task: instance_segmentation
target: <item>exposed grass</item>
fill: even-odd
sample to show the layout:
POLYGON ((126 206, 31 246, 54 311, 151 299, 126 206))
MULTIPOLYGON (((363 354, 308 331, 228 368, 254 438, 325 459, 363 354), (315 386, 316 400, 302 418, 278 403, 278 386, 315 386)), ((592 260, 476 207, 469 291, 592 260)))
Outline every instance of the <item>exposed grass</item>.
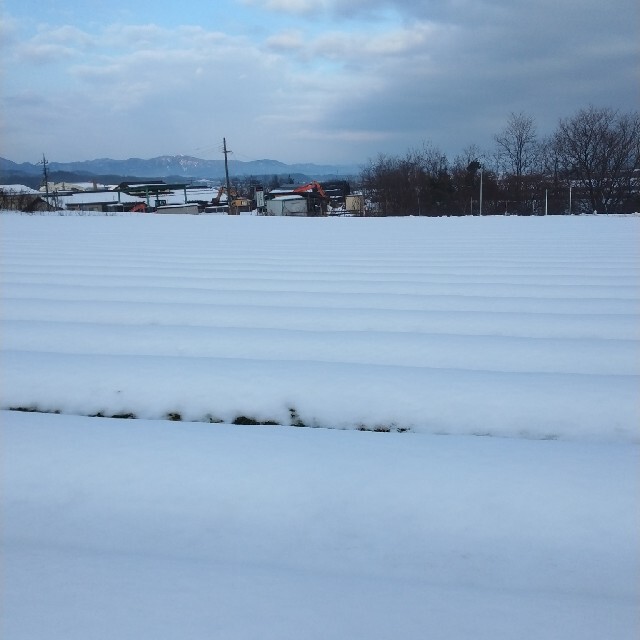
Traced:
POLYGON ((133 413, 129 412, 125 412, 113 414, 110 414, 102 412, 98 412, 89 416, 90 417, 109 418, 122 419, 135 419, 138 417, 133 413))
POLYGON ((257 420, 253 418, 242 415, 240 415, 233 420, 232 424, 236 425, 261 426, 281 426, 278 422, 271 420, 257 420))
POLYGON ((62 412, 57 409, 53 410, 49 410, 40 408, 36 406, 31 406, 27 407, 9 407, 9 411, 13 411, 31 413, 40 413, 55 414, 59 414, 62 412))
MULTIPOLYGON (((301 418, 297 410, 293 407, 288 407, 290 420, 288 425, 278 421, 269 419, 259 419, 244 415, 237 415, 230 424, 245 426, 291 426, 303 428, 323 428, 332 429, 332 426, 305 423, 301 418)), ((388 433, 392 432, 401 433, 410 432, 410 427, 398 427, 394 424, 388 425, 373 425, 359 424, 354 426, 355 430, 382 433, 388 433)), ((85 415, 89 417, 119 419, 136 419, 140 418, 134 412, 123 412, 111 414, 104 411, 100 411, 89 414, 73 414, 77 415, 85 415)), ((58 409, 46 409, 36 406, 12 406, 7 409, 13 411, 29 413, 59 414, 63 413, 58 409)), ((226 421, 209 413, 199 419, 192 419, 187 421, 192 422, 215 424, 222 424, 226 421)), ((163 420, 178 422, 186 421, 182 413, 175 411, 164 415, 163 420)))
POLYGON ((306 427, 307 425, 301 420, 299 415, 297 411, 294 407, 289 407, 290 421, 290 426, 301 427, 306 427))

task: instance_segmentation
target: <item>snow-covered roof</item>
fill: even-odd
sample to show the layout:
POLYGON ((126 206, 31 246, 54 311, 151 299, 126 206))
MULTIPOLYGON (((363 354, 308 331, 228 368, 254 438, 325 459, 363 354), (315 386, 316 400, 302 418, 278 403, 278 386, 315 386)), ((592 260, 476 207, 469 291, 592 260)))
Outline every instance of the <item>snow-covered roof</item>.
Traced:
POLYGON ((278 195, 272 199, 279 200, 297 200, 304 199, 304 196, 298 195, 278 195))
MULTIPOLYGON (((201 187, 203 188, 187 188, 186 191, 187 201, 198 201, 211 202, 218 194, 218 188, 201 187)), ((185 189, 179 189, 167 194, 160 194, 159 199, 166 200, 167 204, 185 204, 185 189)), ((226 201, 224 195, 220 199, 226 201)))
POLYGON ((77 206, 83 204, 112 203, 135 203, 144 202, 144 198, 131 196, 125 193, 120 193, 113 191, 88 191, 57 196, 57 201, 64 206, 77 206))
POLYGON ((296 186, 292 186, 292 188, 275 188, 270 190, 269 193, 272 194, 288 194, 292 193, 294 187, 296 186))
POLYGON ((84 191, 89 191, 99 189, 101 190, 110 188, 109 186, 102 183, 88 182, 64 182, 56 183, 56 185, 60 184, 64 185, 70 189, 76 189, 84 191))
MULTIPOLYGON (((83 191, 65 194, 56 194, 57 201, 63 208, 67 206, 74 207, 85 204, 112 203, 135 203, 146 202, 146 195, 143 191, 135 195, 131 195, 123 191, 106 190, 96 191, 83 191)), ((185 205, 185 189, 176 189, 167 193, 149 194, 149 204, 154 207, 156 199, 166 201, 166 205, 185 205)), ((187 201, 200 201, 209 202, 217 196, 218 188, 186 188, 187 201)), ((44 194, 36 191, 35 193, 44 197, 44 194)), ((54 198, 54 194, 50 193, 50 198, 54 198)))
POLYGON ((24 185, 20 184, 7 184, 3 185, 0 185, 0 190, 6 193, 26 194, 33 195, 40 195, 40 192, 24 185))

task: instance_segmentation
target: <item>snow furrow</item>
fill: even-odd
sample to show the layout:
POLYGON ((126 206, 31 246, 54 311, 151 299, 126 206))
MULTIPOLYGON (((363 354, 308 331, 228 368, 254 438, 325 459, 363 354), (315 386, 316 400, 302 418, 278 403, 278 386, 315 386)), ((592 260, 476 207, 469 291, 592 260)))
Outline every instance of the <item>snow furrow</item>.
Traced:
POLYGON ((640 309, 640 297, 636 287, 620 285, 593 286, 575 285, 544 286, 527 284, 511 285, 499 285, 483 283, 472 285, 452 283, 434 284, 425 283, 415 284, 388 284, 380 282, 306 281, 279 279, 263 279, 219 278, 214 276, 207 281, 207 288, 189 286, 189 281, 182 287, 163 285, 161 280, 149 278, 148 286, 124 283, 120 286, 111 286, 94 283, 67 285, 62 284, 16 283, 7 282, 3 287, 8 298, 17 297, 52 299, 128 300, 153 299, 154 294, 158 292, 179 300, 181 296, 188 296, 194 301, 210 292, 224 291, 265 293, 340 294, 354 295, 369 294, 388 296, 436 296, 483 297, 496 299, 517 297, 552 300, 561 299, 580 299, 629 300, 636 301, 640 309))
POLYGON ((202 420, 212 417, 230 422, 240 415, 289 425, 291 409, 306 426, 344 428, 390 426, 441 433, 486 434, 519 437, 561 437, 570 439, 639 441, 640 408, 632 400, 637 392, 640 376, 519 373, 443 369, 420 367, 282 360, 134 356, 5 351, 2 366, 13 373, 6 378, 1 408, 26 408, 82 415, 131 413, 142 418, 161 418, 175 413, 185 420, 202 420), (37 372, 37 392, 33 394, 34 372, 37 372))
POLYGON ((353 428, 361 424, 401 424, 416 430, 537 437, 593 438, 635 440, 640 419, 637 395, 640 364, 640 261, 637 217, 334 220, 185 216, 2 217, 2 406, 159 417, 172 413, 198 420, 211 414, 229 421, 240 415, 286 422, 293 407, 308 424, 353 428))
POLYGON ((7 300, 3 310, 3 318, 14 321, 31 320, 43 317, 56 322, 85 322, 108 325, 113 324, 156 325, 180 327, 234 327, 264 329, 272 329, 348 331, 380 331, 474 335, 510 336, 515 337, 581 339, 586 338, 636 340, 640 338, 640 327, 634 314, 593 314, 531 313, 476 311, 426 311, 396 308, 385 308, 382 303, 377 307, 359 308, 300 306, 282 304, 275 306, 224 304, 192 304, 113 301, 14 300, 7 300))
POLYGON ((607 339, 577 339, 525 338, 367 331, 300 331, 288 329, 254 329, 207 327, 185 327, 178 334, 175 327, 154 325, 105 325, 71 322, 27 321, 4 321, 1 327, 4 348, 8 350, 92 354, 172 356, 285 360, 388 365, 509 372, 544 372, 588 374, 640 375, 640 343, 631 340, 607 339))

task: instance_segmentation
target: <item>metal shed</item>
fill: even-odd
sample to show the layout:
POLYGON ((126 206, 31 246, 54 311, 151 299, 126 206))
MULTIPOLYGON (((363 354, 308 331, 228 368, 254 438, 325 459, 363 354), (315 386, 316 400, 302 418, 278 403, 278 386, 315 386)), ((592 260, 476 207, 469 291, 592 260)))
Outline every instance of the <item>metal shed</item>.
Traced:
POLYGON ((266 201, 267 215, 280 216, 306 216, 308 209, 307 199, 301 196, 292 195, 290 196, 277 197, 266 201))

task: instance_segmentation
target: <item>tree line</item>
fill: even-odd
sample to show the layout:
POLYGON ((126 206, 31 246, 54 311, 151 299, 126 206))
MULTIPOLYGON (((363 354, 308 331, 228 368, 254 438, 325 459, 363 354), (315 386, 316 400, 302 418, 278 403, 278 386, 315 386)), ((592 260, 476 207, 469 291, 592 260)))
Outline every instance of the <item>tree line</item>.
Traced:
POLYGON ((640 113, 589 106, 558 122, 556 130, 547 138, 539 138, 534 118, 525 113, 511 113, 503 130, 494 135, 494 148, 484 152, 472 144, 451 162, 444 153, 430 143, 423 143, 420 148, 410 150, 403 156, 380 155, 364 167, 360 180, 370 212, 375 215, 426 215, 513 214, 526 215, 598 212, 603 213, 640 211, 640 113))

